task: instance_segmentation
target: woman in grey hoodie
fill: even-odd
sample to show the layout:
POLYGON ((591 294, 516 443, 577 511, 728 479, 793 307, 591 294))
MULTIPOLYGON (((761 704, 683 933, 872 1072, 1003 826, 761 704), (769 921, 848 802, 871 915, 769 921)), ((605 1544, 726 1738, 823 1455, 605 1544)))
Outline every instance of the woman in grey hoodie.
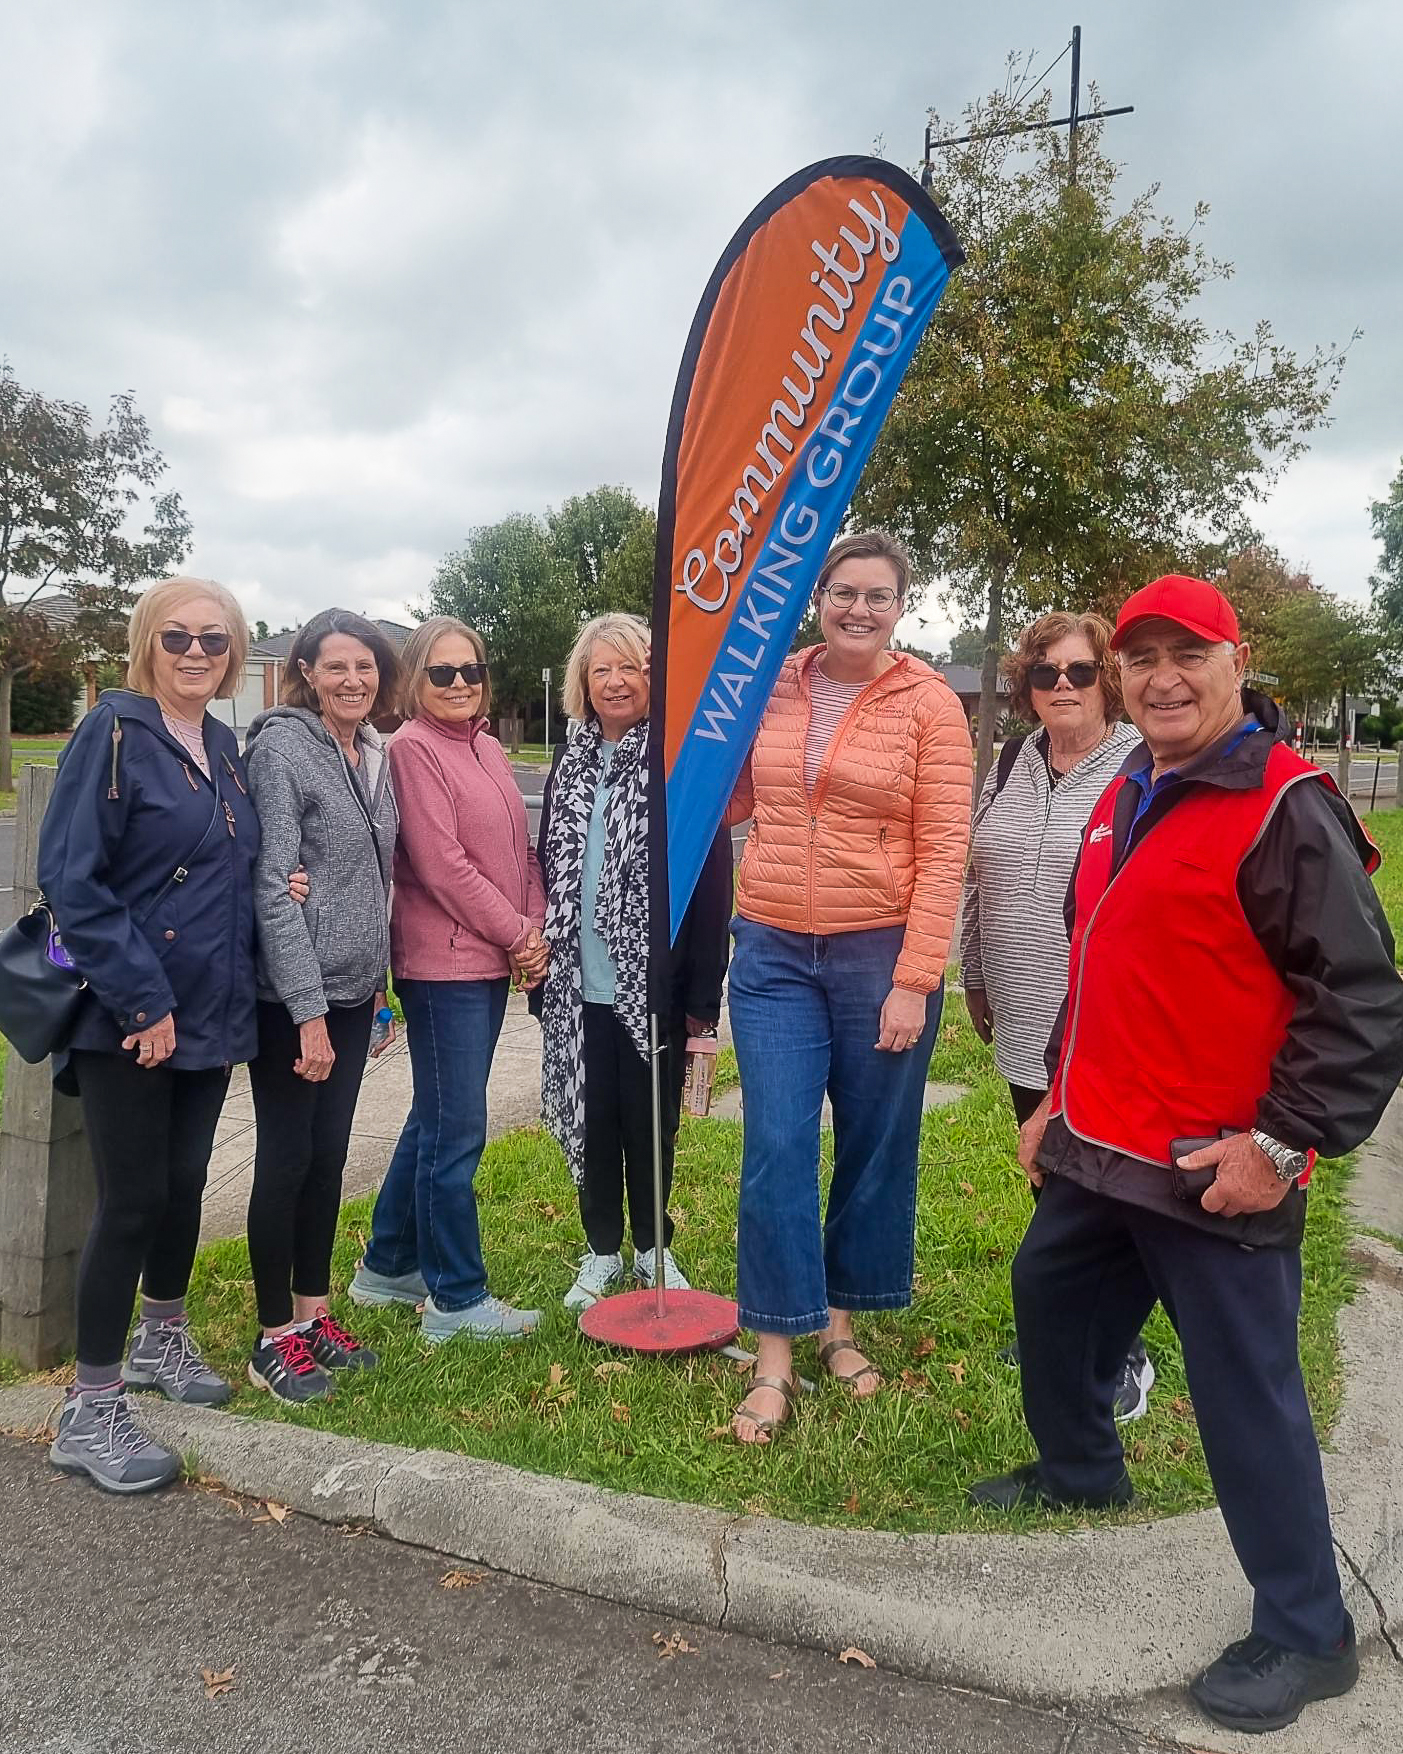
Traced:
POLYGON ((400 668, 394 649, 378 627, 349 611, 330 609, 311 618, 294 639, 282 680, 283 704, 255 718, 245 745, 249 782, 263 832, 255 875, 255 913, 258 935, 259 1054, 249 1067, 258 1127, 248 1238, 261 1332, 249 1365, 250 1382, 285 1401, 298 1404, 328 1394, 332 1369, 373 1366, 377 1360, 329 1314, 330 1270, 346 1152, 376 1009, 385 1005, 389 952, 388 899, 398 819, 386 751, 369 720, 395 699, 400 668), (301 907, 290 897, 285 872, 305 866, 311 894, 301 907))

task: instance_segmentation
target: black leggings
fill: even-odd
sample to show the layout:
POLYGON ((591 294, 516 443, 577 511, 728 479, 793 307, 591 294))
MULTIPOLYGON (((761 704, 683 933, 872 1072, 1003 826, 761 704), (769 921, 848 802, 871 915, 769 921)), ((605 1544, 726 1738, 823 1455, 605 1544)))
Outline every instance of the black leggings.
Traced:
POLYGON ((327 1294, 346 1154, 369 1045, 373 998, 354 1007, 331 1007, 325 1020, 335 1060, 327 1080, 313 1084, 292 1070, 300 1051, 300 1032, 281 1003, 258 1003, 259 1054, 249 1067, 257 1125, 255 1168, 247 1222, 248 1242, 260 1324, 279 1327, 293 1320, 293 1296, 319 1297, 327 1294))
POLYGON ((79 1268, 77 1296, 77 1361, 84 1366, 115 1371, 122 1359, 138 1284, 152 1300, 171 1301, 185 1296, 198 1242, 202 1198, 217 1123, 229 1081, 228 1069, 173 1070, 163 1066, 141 1068, 132 1054, 75 1050, 71 1055, 95 1170, 97 1205, 79 1268))
MULTIPOLYGON (((623 1237, 625 1183, 634 1248, 648 1250, 655 1246, 652 1140, 651 1071, 611 1006, 587 1003, 583 1007, 585 1094, 585 1125, 583 1173, 579 1193, 582 1220, 590 1251, 601 1254, 618 1253, 623 1237)), ((686 1025, 663 1034, 662 1103, 663 1200, 665 1206, 670 1192, 685 1064, 686 1025)), ((670 1245, 674 1226, 665 1210, 663 1246, 670 1245)))

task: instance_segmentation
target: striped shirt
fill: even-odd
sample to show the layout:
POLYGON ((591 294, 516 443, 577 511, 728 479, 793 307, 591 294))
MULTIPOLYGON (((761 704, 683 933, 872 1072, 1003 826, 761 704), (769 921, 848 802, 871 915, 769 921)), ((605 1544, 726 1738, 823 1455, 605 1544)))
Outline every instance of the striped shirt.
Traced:
POLYGON ((805 749, 805 788, 812 794, 823 759, 841 722, 851 705, 870 683, 863 681, 850 684, 835 682, 823 672, 820 662, 815 661, 810 668, 810 714, 805 749))
POLYGON ((995 796, 997 766, 987 774, 974 814, 970 864, 963 891, 962 976, 966 989, 985 989, 994 1019, 996 1065, 1008 1082, 1035 1090, 1048 1087, 1044 1051, 1067 991, 1069 948, 1063 909, 1086 823, 1103 791, 1141 740, 1133 726, 1122 722, 1111 726, 1103 742, 1053 785, 1044 753, 1045 731, 1029 737, 1020 749, 1004 789, 995 796))

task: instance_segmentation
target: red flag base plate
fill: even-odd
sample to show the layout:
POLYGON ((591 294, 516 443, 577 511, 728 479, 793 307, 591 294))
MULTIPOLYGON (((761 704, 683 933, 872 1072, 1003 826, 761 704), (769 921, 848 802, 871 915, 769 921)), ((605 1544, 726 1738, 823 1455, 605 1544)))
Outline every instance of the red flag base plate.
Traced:
POLYGON ((695 1290, 665 1290, 663 1314, 658 1314, 656 1290, 644 1289, 599 1299, 579 1316, 579 1328, 590 1340, 643 1353, 684 1353, 720 1347, 730 1342, 740 1330, 736 1304, 716 1294, 695 1290))

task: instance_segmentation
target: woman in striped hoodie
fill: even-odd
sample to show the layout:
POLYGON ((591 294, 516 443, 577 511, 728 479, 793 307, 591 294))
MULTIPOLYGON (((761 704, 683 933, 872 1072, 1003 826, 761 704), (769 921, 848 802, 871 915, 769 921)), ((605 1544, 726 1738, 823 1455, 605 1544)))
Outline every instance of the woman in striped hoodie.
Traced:
MULTIPOLYGON (((1069 946, 1063 908, 1086 824, 1099 797, 1141 739, 1123 719, 1118 667, 1108 660, 1111 627, 1100 615, 1058 613, 1044 615, 1025 628, 1007 665, 1014 714, 1040 722, 1037 732, 1004 747, 981 789, 974 816, 970 864, 963 892, 962 968, 967 1009, 980 1039, 993 1042, 996 1063, 1008 1086, 1020 1126, 1046 1096, 1048 1078, 1043 1055, 1067 991, 1069 946)), ((1125 1364, 1117 1396, 1117 1416, 1126 1420, 1143 1414, 1154 1371, 1139 1342, 1125 1364)), ((1016 1364, 1016 1346, 1004 1354, 1016 1364)))

